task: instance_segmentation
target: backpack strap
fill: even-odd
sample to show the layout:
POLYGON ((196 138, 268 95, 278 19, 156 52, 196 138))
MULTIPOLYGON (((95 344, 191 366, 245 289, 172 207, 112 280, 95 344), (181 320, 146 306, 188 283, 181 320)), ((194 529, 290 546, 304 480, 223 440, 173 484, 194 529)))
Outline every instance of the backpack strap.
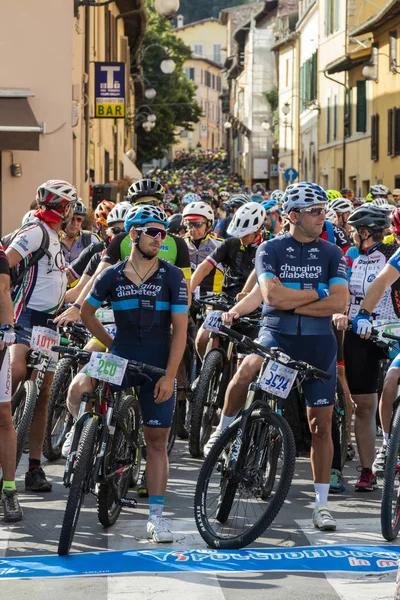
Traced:
MULTIPOLYGON (((16 277, 13 283, 14 286, 18 285, 23 279, 26 273, 42 258, 46 255, 48 258, 50 264, 51 264, 52 256, 48 249, 50 241, 48 231, 40 221, 37 221, 37 225, 39 226, 42 231, 43 236, 40 247, 35 251, 27 262, 25 266, 16 277)), ((23 230, 25 228, 21 228, 19 231, 23 230)), ((30 222, 29 226, 33 225, 30 222)))
POLYGON ((86 230, 82 230, 81 233, 81 239, 82 245, 84 249, 88 247, 91 244, 92 240, 92 236, 91 232, 86 230))
POLYGON ((328 241, 334 244, 336 243, 334 231, 334 227, 332 223, 326 219, 325 224, 327 235, 328 241))

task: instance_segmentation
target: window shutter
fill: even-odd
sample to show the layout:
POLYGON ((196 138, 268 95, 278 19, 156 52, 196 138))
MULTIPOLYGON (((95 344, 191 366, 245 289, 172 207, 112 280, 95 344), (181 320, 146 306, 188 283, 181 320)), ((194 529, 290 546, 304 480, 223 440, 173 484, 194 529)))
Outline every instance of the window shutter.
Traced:
POLYGON ((356 130, 359 132, 366 132, 367 109, 366 102, 366 82, 362 80, 357 81, 357 113, 356 130))
POLYGON ((400 108, 395 108, 394 111, 394 155, 396 156, 400 155, 400 108))
POLYGON ((387 130, 387 154, 392 157, 394 151, 393 144, 393 109, 389 109, 388 111, 387 130))

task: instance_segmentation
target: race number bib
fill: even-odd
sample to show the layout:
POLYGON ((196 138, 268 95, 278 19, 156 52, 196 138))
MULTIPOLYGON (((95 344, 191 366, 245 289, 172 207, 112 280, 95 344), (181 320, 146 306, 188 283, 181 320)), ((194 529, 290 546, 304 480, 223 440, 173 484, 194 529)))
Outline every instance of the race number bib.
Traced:
POLYGON ((282 398, 286 398, 289 394, 297 375, 297 371, 282 364, 274 361, 269 361, 260 380, 260 387, 265 391, 282 398))
POLYGON ((58 353, 51 350, 52 346, 60 344, 60 334, 53 330, 52 329, 40 326, 35 326, 32 328, 31 343, 31 347, 35 350, 44 351, 47 355, 51 357, 52 361, 57 361, 58 357, 58 353))
POLYGON ((220 327, 222 324, 222 318, 221 320, 222 311, 212 311, 207 314, 207 315, 203 324, 203 328, 210 331, 218 333, 220 331, 220 327))
POLYGON ((92 353, 91 358, 85 369, 85 373, 93 378, 117 385, 121 385, 128 364, 128 360, 109 353, 92 353))
POLYGON ((96 310, 95 316, 99 319, 101 323, 107 323, 111 324, 115 322, 115 318, 114 313, 112 309, 106 309, 100 308, 96 310))

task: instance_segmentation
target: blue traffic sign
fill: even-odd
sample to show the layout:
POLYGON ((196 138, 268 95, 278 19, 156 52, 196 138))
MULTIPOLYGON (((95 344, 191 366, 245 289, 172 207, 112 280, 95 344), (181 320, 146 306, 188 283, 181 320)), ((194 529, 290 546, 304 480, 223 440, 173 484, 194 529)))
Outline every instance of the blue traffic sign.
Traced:
POLYGON ((285 170, 284 174, 284 178, 289 182, 293 182, 298 176, 298 172, 293 168, 289 168, 285 170))

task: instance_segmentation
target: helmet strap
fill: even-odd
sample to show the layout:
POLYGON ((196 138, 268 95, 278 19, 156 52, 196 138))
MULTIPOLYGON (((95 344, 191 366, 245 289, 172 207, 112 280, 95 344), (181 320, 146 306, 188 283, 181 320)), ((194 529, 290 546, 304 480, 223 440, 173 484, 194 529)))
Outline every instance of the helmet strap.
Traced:
POLYGON ((298 220, 294 223, 296 227, 298 227, 303 234, 308 238, 313 240, 318 238, 314 237, 316 236, 311 235, 307 232, 305 230, 302 226, 301 224, 304 217, 304 214, 300 213, 300 219, 298 220))
POLYGON ((150 260, 154 259, 154 256, 149 255, 144 252, 141 248, 139 243, 141 238, 142 232, 138 232, 138 234, 135 240, 133 240, 133 243, 136 247, 140 253, 145 259, 150 260))

